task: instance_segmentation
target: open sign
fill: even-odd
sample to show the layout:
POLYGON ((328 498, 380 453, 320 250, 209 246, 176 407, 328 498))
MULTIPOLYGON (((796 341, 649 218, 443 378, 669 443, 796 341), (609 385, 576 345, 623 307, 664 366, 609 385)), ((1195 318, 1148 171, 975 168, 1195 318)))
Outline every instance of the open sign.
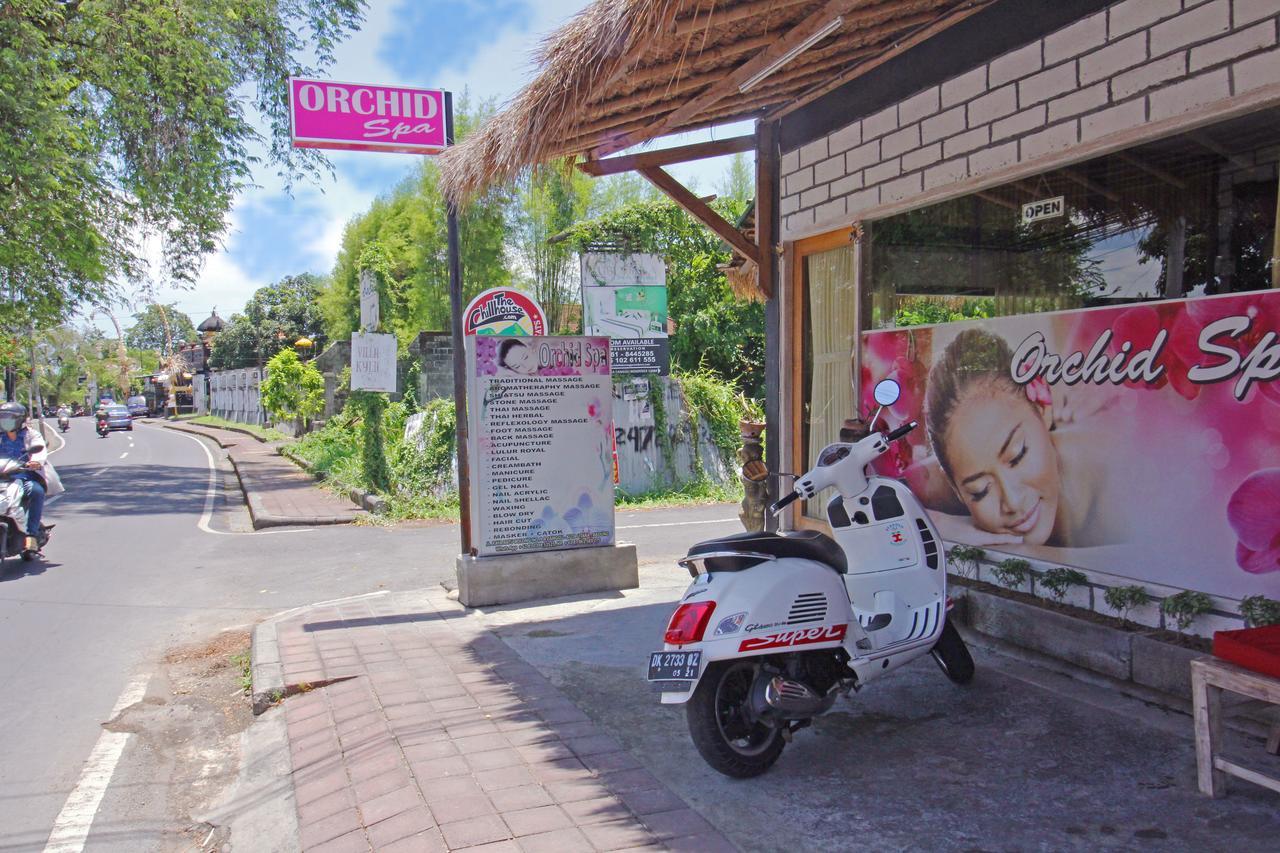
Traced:
POLYGON ((1021 220, 1024 225, 1047 219, 1059 217, 1065 215, 1065 197, 1061 196, 1052 198, 1030 202, 1022 205, 1021 212, 1021 220))

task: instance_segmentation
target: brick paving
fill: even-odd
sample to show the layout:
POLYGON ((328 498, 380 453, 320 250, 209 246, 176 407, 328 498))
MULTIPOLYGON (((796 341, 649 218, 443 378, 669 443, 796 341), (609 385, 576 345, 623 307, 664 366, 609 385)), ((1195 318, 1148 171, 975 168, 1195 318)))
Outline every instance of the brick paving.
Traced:
POLYGON ((350 523, 364 513, 346 498, 321 489, 315 479, 277 452, 276 445, 261 442, 248 434, 185 423, 165 424, 170 428, 211 438, 226 450, 237 472, 255 528, 296 524, 301 525, 350 523))
POLYGON ((284 702, 302 850, 320 853, 343 851, 436 851, 465 849, 562 853, 622 850, 732 851, 727 841, 496 636, 461 618, 464 610, 439 589, 362 598, 313 607, 275 622, 284 685, 291 695, 284 702))

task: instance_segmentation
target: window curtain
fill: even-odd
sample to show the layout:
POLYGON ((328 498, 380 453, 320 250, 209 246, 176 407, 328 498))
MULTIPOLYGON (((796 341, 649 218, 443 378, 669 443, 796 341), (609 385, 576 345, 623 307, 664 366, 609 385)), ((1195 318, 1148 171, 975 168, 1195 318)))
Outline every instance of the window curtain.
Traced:
MULTIPOLYGON (((812 468, 820 449, 836 440, 843 421, 856 415, 853 398, 851 357, 855 339, 855 306, 858 297, 854 246, 849 246, 808 256, 806 261, 811 363, 811 378, 806 405, 808 430, 807 463, 812 468)), ((826 499, 816 499, 808 502, 805 513, 818 518, 826 499)))

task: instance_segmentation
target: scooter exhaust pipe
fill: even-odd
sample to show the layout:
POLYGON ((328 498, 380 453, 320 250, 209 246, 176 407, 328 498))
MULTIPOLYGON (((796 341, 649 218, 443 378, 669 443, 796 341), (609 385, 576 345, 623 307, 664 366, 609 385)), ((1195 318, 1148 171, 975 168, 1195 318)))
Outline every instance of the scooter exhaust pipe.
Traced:
POLYGON ((764 674, 757 678, 752 689, 752 703, 758 716, 767 718, 802 719, 819 715, 829 709, 834 702, 835 694, 823 696, 804 683, 788 679, 781 676, 764 674))

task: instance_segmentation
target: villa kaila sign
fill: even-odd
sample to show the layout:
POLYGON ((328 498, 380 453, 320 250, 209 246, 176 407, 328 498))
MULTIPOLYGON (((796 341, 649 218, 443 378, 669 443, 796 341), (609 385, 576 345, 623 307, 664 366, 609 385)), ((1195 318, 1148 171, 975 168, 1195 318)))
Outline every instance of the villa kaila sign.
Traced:
POLYGON ((344 150, 366 150, 421 154, 439 154, 446 148, 445 92, 439 90, 292 78, 289 87, 293 142, 294 146, 344 150))

